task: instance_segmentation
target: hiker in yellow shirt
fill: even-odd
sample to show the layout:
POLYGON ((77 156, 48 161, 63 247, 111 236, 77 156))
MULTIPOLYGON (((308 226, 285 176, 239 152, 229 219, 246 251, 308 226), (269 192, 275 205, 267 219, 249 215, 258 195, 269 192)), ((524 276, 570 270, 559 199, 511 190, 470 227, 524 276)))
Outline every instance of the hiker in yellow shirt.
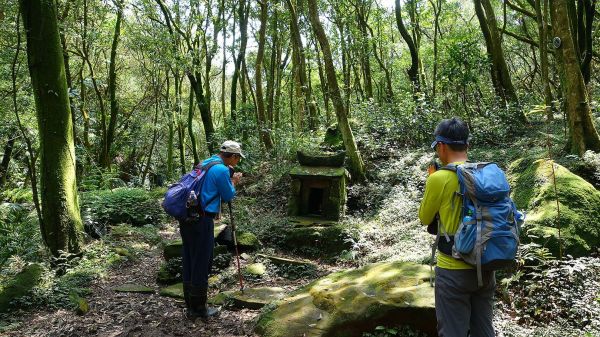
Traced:
MULTIPOLYGON (((488 337, 495 336, 492 320, 493 314, 493 298, 495 286, 495 276, 493 271, 483 272, 483 286, 478 286, 476 270, 461 260, 452 257, 453 236, 456 232, 461 221, 462 197, 456 193, 460 189, 456 172, 442 169, 437 171, 431 170, 426 183, 425 192, 420 206, 419 215, 422 224, 435 226, 440 235, 437 250, 437 264, 435 270, 435 303, 439 337, 467 337, 470 333, 470 337, 488 337), (446 234, 451 241, 446 240, 446 234)), ((468 125, 458 118, 441 120, 434 133, 435 139, 431 146, 435 151, 443 165, 465 163, 467 159, 469 132, 468 125)))

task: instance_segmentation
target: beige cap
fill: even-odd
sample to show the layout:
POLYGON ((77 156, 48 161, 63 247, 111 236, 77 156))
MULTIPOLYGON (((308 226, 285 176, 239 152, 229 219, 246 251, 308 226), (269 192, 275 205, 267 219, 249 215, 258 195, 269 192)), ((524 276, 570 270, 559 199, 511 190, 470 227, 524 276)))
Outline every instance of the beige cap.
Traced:
POLYGON ((238 154, 243 158, 246 158, 244 154, 242 153, 241 148, 241 144, 237 142, 229 140, 228 140, 224 142, 220 148, 221 153, 222 152, 238 154))

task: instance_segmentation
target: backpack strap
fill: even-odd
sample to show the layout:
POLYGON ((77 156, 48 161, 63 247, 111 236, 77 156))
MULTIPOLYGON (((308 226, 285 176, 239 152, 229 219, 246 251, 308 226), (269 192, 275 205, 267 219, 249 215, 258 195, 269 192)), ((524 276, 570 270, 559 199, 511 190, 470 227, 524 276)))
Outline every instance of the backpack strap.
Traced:
MULTIPOLYGON (((204 184, 205 178, 208 173, 209 170, 214 166, 220 164, 221 164, 225 165, 221 162, 217 161, 212 161, 203 166, 200 164, 195 168, 199 169, 204 172, 204 174, 201 179, 200 186, 198 192, 199 198, 198 196, 199 201, 198 206, 201 212, 205 212, 204 208, 204 204, 202 201, 202 189, 204 184)), ((213 201, 218 197, 218 193, 217 195, 210 199, 206 205, 210 204, 213 201)))

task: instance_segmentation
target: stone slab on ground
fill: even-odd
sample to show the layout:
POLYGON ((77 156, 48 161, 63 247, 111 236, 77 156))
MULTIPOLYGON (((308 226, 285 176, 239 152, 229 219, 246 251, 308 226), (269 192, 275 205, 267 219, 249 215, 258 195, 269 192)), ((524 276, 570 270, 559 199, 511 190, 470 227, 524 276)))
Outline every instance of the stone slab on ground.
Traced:
POLYGON ((309 217, 293 216, 295 217, 290 217, 288 221, 291 227, 311 227, 318 226, 323 227, 335 225, 337 222, 332 220, 318 219, 313 217, 309 217))
POLYGON ((256 257, 267 259, 272 263, 275 265, 293 265, 300 266, 304 265, 314 267, 316 268, 316 265, 310 261, 285 258, 276 256, 268 255, 258 253, 260 254, 256 254, 256 257))
POLYGON ((214 305, 227 305, 237 309, 250 309, 257 310, 274 301, 279 300, 285 297, 286 293, 284 289, 279 287, 261 287, 257 288, 248 288, 241 291, 228 291, 222 292, 211 298, 208 302, 214 305))
POLYGON ((125 292, 146 293, 154 293, 154 289, 149 287, 137 284, 130 283, 128 284, 124 284, 120 286, 113 289, 114 291, 119 292, 125 292))
POLYGON ((161 296, 165 296, 170 297, 182 299, 184 298, 183 291, 183 283, 178 283, 161 289, 159 293, 161 296))
POLYGON ((295 336, 318 337, 334 336, 339 337, 361 337, 364 332, 372 331, 377 326, 407 325, 432 336, 436 336, 436 322, 433 287, 429 285, 430 270, 428 266, 405 262, 388 262, 368 265, 362 268, 334 273, 316 281, 293 293, 288 297, 275 303, 275 308, 260 315, 255 331, 264 337, 284 337, 295 336))

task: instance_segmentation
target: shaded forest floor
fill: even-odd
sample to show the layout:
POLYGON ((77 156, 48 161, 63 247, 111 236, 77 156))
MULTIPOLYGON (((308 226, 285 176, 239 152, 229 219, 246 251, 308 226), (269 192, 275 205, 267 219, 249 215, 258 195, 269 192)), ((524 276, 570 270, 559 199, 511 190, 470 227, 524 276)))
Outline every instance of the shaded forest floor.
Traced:
MULTIPOLYGON (((174 336, 198 335, 203 336, 253 336, 249 323, 259 312, 244 310, 233 311, 223 310, 218 318, 212 318, 205 322, 191 322, 184 317, 184 304, 182 300, 162 296, 157 293, 160 288, 156 281, 156 274, 163 260, 161 247, 157 245, 128 261, 122 262, 110 270, 106 276, 94 281, 90 287, 91 294, 86 297, 91 310, 86 315, 75 315, 73 310, 60 309, 56 311, 45 309, 22 313, 21 317, 13 317, 18 329, 4 333, 8 336, 174 336), (128 293, 114 292, 114 288, 129 283, 133 283, 147 286, 156 290, 155 294, 128 293)), ((175 239, 175 225, 169 223, 160 233, 164 239, 175 239)))

